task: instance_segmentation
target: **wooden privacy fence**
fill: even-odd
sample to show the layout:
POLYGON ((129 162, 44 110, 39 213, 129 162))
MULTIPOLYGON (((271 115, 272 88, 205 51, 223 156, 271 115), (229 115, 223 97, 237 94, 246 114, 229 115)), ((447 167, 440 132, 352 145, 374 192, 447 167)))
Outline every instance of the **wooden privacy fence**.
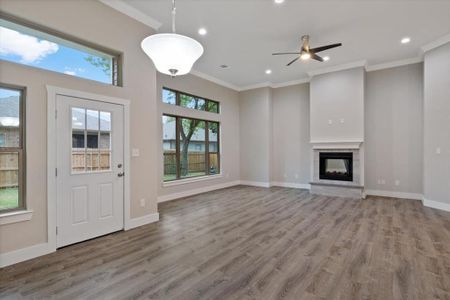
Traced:
POLYGON ((109 170, 110 168, 110 150, 106 150, 88 149, 85 153, 84 149, 76 150, 78 149, 72 149, 72 172, 81 172, 85 170, 85 164, 86 166, 86 170, 90 171, 94 171, 109 170))
POLYGON ((0 188, 18 187, 18 153, 0 153, 0 188))
MULTIPOLYGON (((192 173, 195 172, 200 172, 205 171, 205 152, 188 152, 188 172, 192 173)), ((171 151, 164 151, 164 174, 176 174, 176 153, 171 151)), ((210 155, 210 166, 217 166, 218 164, 217 159, 217 155, 210 155)))

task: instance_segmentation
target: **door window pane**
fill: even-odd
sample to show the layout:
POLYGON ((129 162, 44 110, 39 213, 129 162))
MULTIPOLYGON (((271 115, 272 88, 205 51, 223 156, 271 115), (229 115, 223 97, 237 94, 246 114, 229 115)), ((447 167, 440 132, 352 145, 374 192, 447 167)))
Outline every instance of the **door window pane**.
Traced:
POLYGON ((111 158, 112 154, 111 143, 111 113, 102 111, 79 108, 75 107, 71 109, 72 117, 72 173, 104 171, 111 169, 111 158))
POLYGON ((163 146, 164 168, 164 181, 168 181, 176 179, 177 174, 176 163, 176 118, 169 116, 162 116, 163 130, 163 146))
POLYGON ((21 95, 20 91, 14 90, 5 89, 1 89, 2 91, 0 95, 0 137, 1 135, 0 143, 0 147, 14 148, 20 146, 20 99, 21 95))
POLYGON ((180 118, 180 122, 181 126, 180 131, 180 177, 182 178, 206 175, 205 146, 206 141, 205 138, 205 121, 196 120, 194 119, 180 118))
POLYGON ((0 152, 0 210, 7 210, 17 208, 19 205, 19 154, 16 152, 0 152))

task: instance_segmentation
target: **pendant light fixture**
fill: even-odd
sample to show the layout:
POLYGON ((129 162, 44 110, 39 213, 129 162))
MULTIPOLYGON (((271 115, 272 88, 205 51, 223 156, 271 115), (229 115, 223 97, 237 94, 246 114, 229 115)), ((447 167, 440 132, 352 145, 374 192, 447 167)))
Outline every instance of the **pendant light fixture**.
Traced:
POLYGON ((176 7, 175 0, 172 0, 172 33, 157 34, 149 36, 142 41, 141 46, 144 52, 150 57, 158 71, 164 74, 170 75, 173 77, 180 75, 184 75, 189 73, 194 63, 200 58, 204 51, 203 46, 197 41, 187 36, 176 34, 176 7))

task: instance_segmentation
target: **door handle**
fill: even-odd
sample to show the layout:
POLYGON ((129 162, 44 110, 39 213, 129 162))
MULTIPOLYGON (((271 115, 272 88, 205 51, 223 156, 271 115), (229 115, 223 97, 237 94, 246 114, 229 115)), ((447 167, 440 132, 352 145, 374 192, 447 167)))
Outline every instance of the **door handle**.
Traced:
POLYGON ((126 174, 123 172, 119 173, 117 175, 118 177, 122 177, 126 174))

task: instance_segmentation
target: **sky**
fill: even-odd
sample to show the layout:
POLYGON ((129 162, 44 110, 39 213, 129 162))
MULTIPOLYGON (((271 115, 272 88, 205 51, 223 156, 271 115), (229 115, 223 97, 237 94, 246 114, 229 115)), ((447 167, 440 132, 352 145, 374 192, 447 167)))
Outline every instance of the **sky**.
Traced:
MULTIPOLYGON (((58 72, 66 74, 111 84, 111 80, 110 75, 105 74, 102 69, 93 65, 85 60, 90 54, 82 51, 41 39, 0 26, 0 59, 22 64, 58 72)), ((0 97, 4 97, 1 93, 0 97)))

